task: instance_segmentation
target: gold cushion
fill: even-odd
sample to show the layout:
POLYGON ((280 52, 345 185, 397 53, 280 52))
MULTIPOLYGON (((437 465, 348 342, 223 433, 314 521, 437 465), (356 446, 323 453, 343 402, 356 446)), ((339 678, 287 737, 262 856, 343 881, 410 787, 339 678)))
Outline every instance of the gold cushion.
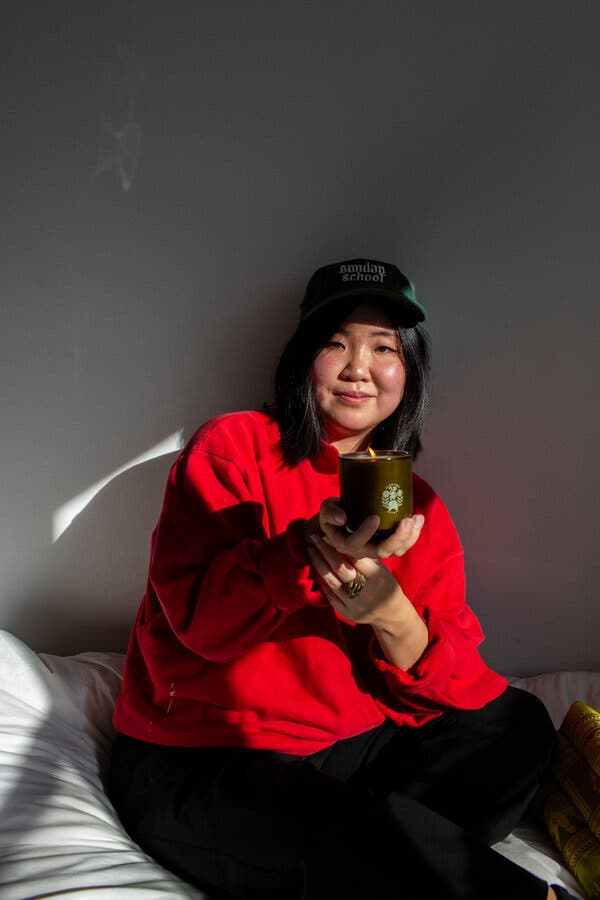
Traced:
POLYGON ((600 712, 577 700, 572 704, 557 733, 557 742, 549 770, 534 800, 534 809, 546 828, 568 867, 590 898, 600 898, 600 712))

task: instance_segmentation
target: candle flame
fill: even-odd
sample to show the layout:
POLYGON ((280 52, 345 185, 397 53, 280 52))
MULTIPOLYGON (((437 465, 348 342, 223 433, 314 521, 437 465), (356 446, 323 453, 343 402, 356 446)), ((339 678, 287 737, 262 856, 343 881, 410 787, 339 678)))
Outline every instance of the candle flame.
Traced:
POLYGON ((369 453, 372 458, 376 458, 376 454, 375 453, 370 446, 367 448, 369 453))

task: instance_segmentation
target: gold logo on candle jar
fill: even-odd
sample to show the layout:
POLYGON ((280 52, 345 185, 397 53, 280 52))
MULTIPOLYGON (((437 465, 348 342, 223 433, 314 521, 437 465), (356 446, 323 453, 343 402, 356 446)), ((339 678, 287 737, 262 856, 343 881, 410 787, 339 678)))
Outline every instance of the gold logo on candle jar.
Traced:
POLYGON ((403 491, 397 483, 390 483, 384 489, 381 498, 381 503, 385 510, 389 512, 398 512, 403 503, 404 497, 403 491))

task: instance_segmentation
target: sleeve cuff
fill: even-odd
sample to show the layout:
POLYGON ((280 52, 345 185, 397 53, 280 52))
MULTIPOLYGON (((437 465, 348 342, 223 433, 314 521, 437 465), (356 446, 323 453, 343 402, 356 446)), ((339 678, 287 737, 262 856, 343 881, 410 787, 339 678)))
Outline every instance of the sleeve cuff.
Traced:
POLYGON ((419 659, 409 670, 405 670, 389 662, 386 658, 375 634, 372 635, 370 651, 371 657, 375 666, 392 687, 394 683, 401 686, 402 690, 410 692, 412 687, 416 693, 421 694, 426 689, 445 680, 452 669, 453 661, 453 652, 451 646, 444 640, 443 631, 436 627, 434 622, 426 620, 429 634, 429 641, 425 650, 419 659))

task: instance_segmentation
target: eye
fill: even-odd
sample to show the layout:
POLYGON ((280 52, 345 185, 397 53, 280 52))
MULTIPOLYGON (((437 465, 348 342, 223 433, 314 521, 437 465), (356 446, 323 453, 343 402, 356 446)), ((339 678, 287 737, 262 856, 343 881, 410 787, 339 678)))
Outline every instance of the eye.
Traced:
POLYGON ((344 345, 341 341, 333 340, 329 340, 325 345, 325 349, 344 349, 344 345))
POLYGON ((397 348, 389 345, 379 345, 376 347, 376 351, 381 353, 385 355, 385 354, 392 353, 397 354, 398 352, 397 348))

